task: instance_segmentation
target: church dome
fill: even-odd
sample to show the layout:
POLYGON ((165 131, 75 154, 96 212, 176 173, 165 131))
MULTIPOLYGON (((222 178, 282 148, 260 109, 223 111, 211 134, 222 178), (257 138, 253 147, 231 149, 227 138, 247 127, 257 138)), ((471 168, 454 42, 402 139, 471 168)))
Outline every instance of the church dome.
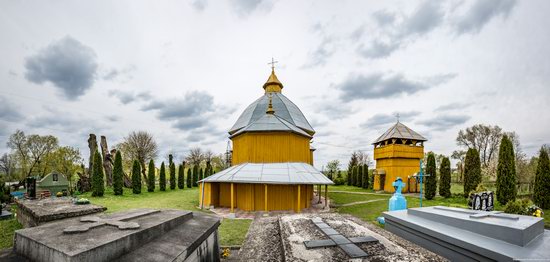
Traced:
MULTIPOLYGON (((244 128, 257 121, 266 115, 266 107, 267 109, 271 95, 272 103, 272 107, 275 115, 280 118, 304 131, 309 135, 313 135, 315 132, 299 108, 285 96, 281 93, 282 85, 275 75, 273 70, 266 84, 264 84, 265 94, 247 107, 230 130, 228 134, 232 135, 244 128)), ((267 129, 261 131, 272 131, 267 129)))

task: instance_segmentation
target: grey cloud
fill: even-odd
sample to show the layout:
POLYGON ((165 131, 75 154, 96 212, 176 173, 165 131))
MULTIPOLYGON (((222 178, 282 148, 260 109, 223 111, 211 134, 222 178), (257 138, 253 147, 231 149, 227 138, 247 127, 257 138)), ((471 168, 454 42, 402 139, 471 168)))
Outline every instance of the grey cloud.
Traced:
POLYGON ((363 57, 376 59, 381 58, 387 57, 400 47, 401 44, 398 39, 392 39, 385 42, 379 40, 375 40, 371 42, 369 46, 366 46, 362 44, 359 46, 357 50, 363 57))
POLYGON ((131 65, 121 69, 113 68, 104 73, 102 77, 103 80, 111 81, 117 79, 125 77, 127 79, 132 79, 131 72, 135 71, 136 69, 135 65, 131 65))
POLYGON ((471 33, 477 33, 489 22, 494 18, 500 16, 506 19, 518 1, 515 0, 485 0, 481 1, 476 1, 467 9, 463 15, 454 20, 454 28, 458 34, 471 33))
POLYGON ((428 81, 418 81, 407 79, 401 74, 396 74, 387 76, 380 73, 368 75, 352 75, 337 87, 342 91, 340 97, 342 101, 350 101, 360 99, 372 99, 393 97, 405 94, 413 94, 422 90, 426 90, 435 86, 442 84, 450 79, 449 76, 439 78, 441 82, 435 82, 433 77, 428 81))
POLYGON ((192 7, 199 11, 202 11, 206 8, 208 4, 207 0, 196 0, 191 3, 192 7))
POLYGON ((410 111, 406 112, 395 112, 391 114, 384 114, 382 113, 376 114, 371 117, 366 121, 360 125, 361 128, 368 129, 373 129, 378 127, 387 126, 397 121, 397 114, 399 114, 399 120, 402 122, 408 122, 414 120, 414 118, 421 113, 418 111, 410 111))
POLYGON ((467 122, 470 118, 470 116, 466 115, 448 115, 444 114, 446 115, 438 115, 435 117, 431 119, 416 122, 419 124, 429 127, 433 130, 435 130, 439 131, 451 128, 458 125, 461 125, 467 122))
POLYGON ((333 39, 325 36, 320 43, 313 52, 310 52, 309 55, 308 62, 302 67, 307 68, 324 65, 329 57, 334 53, 334 50, 331 45, 333 41, 333 39))
POLYGON ((441 7, 441 1, 426 1, 416 9, 416 11, 403 22, 404 26, 402 34, 406 36, 413 34, 417 34, 421 35, 426 33, 432 30, 441 24, 444 16, 444 13, 441 7))
POLYGON ((52 83, 55 87, 59 88, 67 99, 75 99, 82 95, 94 85, 97 68, 96 55, 93 49, 84 45, 70 36, 66 36, 60 40, 52 43, 32 56, 26 58, 25 65, 26 70, 25 77, 28 81, 38 84, 46 82, 52 83))
POLYGON ((394 24, 396 17, 395 13, 390 12, 386 10, 380 10, 373 13, 373 17, 378 24, 382 26, 394 24))
POLYGON ((172 127, 182 130, 190 130, 199 128, 205 126, 208 122, 211 113, 215 111, 212 95, 205 92, 196 91, 186 93, 183 97, 163 100, 157 99, 142 107, 142 111, 147 111, 156 110, 158 113, 158 119, 165 121, 175 121, 172 127))
POLYGON ((440 106, 435 109, 435 111, 446 111, 461 110, 470 106, 471 106, 471 103, 462 103, 454 102, 456 103, 452 103, 440 106))
POLYGON ((109 93, 110 96, 115 97, 123 104, 127 104, 138 101, 144 101, 148 100, 152 98, 151 94, 147 91, 143 92, 135 92, 127 91, 115 90, 111 90, 109 93))
POLYGON ((0 96, 0 120, 12 122, 17 122, 23 119, 24 119, 24 117, 19 111, 19 110, 16 105, 15 105, 9 100, 3 96, 0 96))
POLYGON ((248 15, 261 7, 263 7, 267 10, 271 10, 273 3, 271 0, 232 0, 230 1, 233 6, 233 7, 238 14, 243 17, 248 15))

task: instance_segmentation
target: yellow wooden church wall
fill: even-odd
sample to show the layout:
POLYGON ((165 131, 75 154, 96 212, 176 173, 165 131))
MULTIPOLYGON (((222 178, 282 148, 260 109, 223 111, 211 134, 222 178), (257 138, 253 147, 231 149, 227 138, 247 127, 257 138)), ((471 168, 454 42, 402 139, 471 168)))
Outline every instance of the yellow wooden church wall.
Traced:
POLYGON ((237 165, 243 163, 266 163, 289 162, 301 162, 313 164, 312 154, 310 151, 310 138, 291 133, 271 132, 260 132, 256 133, 245 133, 232 138, 233 145, 232 164, 237 165))
MULTIPOLYGON (((247 211, 265 211, 265 184, 248 184, 234 183, 234 208, 247 211)), ((267 195, 268 199, 267 204, 268 210, 290 210, 299 211, 297 208, 297 197, 298 185, 283 185, 267 184, 267 195)), ((231 208, 231 183, 205 183, 204 198, 202 197, 202 184, 199 185, 200 195, 199 199, 201 204, 204 199, 204 206, 226 207, 231 208)), ((300 185, 300 209, 309 208, 313 197, 313 185, 300 185)))
MULTIPOLYGON (((383 190, 387 192, 394 192, 395 190, 392 185, 397 177, 401 177, 406 186, 403 188, 402 192, 406 192, 409 191, 407 180, 409 176, 411 176, 419 171, 419 161, 424 155, 422 146, 414 146, 406 145, 393 144, 380 147, 374 149, 374 158, 376 161, 376 169, 383 169, 385 172, 385 178, 384 189, 380 188, 379 174, 375 176, 373 187, 374 190, 383 190)), ((410 190, 415 192, 416 186, 410 190)))

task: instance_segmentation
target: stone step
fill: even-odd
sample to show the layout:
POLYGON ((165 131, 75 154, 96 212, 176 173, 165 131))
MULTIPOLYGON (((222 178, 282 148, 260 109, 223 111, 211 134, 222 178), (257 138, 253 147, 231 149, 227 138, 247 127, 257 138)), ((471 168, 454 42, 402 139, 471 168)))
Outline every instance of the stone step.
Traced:
POLYGON ((107 225, 101 225, 82 232, 66 234, 64 229, 81 227, 86 224, 90 225, 98 222, 81 222, 81 218, 73 218, 36 227, 16 231, 14 248, 17 253, 35 261, 111 261, 123 255, 133 251, 182 224, 193 217, 193 212, 178 210, 164 210, 139 209, 108 215, 100 215, 99 218, 103 219, 118 220, 126 222, 133 222, 139 224, 139 228, 121 230, 117 226, 107 225))

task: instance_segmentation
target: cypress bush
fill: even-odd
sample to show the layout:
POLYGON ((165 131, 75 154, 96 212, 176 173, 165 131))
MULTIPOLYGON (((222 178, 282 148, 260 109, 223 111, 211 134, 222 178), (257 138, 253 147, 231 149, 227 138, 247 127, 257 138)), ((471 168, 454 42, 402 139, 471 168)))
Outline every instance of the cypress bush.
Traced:
POLYGON ((197 165, 195 165, 193 169, 193 187, 197 187, 198 186, 199 174, 199 166, 197 165))
POLYGON ((187 186, 188 188, 192 188, 193 183, 192 178, 192 168, 190 167, 188 168, 187 177, 187 182, 186 180, 187 186))
POLYGON ((496 197, 500 204, 504 205, 510 201, 515 201, 517 193, 516 181, 516 177, 515 156, 512 142, 507 135, 503 135, 500 145, 499 150, 497 170, 496 191, 496 197))
POLYGON ((113 170, 113 187, 114 195, 122 195, 123 193, 123 170, 122 159, 120 151, 117 151, 115 157, 114 165, 113 170))
POLYGON ((155 188, 155 170, 154 161, 155 160, 151 159, 148 166, 148 180, 147 187, 148 192, 154 192, 155 188))
POLYGON ((346 176, 347 174, 347 184, 348 186, 352 185, 352 169, 350 168, 349 167, 346 176))
POLYGON ((367 189, 369 188, 369 183, 368 166, 369 165, 365 164, 363 166, 363 175, 362 184, 362 188, 367 189))
POLYGON ((212 166, 210 161, 207 161, 206 166, 204 177, 205 178, 210 176, 211 174, 212 176, 212 166))
POLYGON ((163 161, 161 164, 161 165, 159 177, 159 185, 160 191, 166 191, 166 178, 165 165, 163 161))
POLYGON ((170 189, 173 190, 176 188, 176 173, 175 164, 173 163, 171 163, 169 168, 170 172, 170 176, 169 180, 170 184, 170 189))
POLYGON ((94 154, 93 160, 92 173, 92 196, 102 197, 104 194, 104 174, 102 162, 102 158, 99 152, 97 150, 94 154))
POLYGON ((203 170, 201 167, 199 170, 199 181, 203 179, 204 179, 204 175, 203 170))
POLYGON ((430 200, 434 198, 436 194, 437 186, 437 177, 436 168, 435 157, 433 153, 429 151, 428 155, 426 167, 426 172, 429 176, 426 177, 426 188, 425 195, 426 199, 430 200))
POLYGON ((440 170, 439 191, 439 195, 444 197, 447 198, 451 197, 451 190, 450 192, 451 184, 451 172, 450 161, 448 157, 444 157, 441 162, 440 170))
POLYGON ((179 165, 178 172, 177 182, 179 190, 180 189, 184 189, 184 173, 185 165, 184 163, 181 165, 179 165))
POLYGON ((363 172, 363 168, 362 165, 360 165, 358 166, 358 170, 357 185, 355 186, 361 187, 362 185, 363 172))
POLYGON ((544 209, 550 209, 550 163, 548 153, 544 148, 541 148, 538 161, 535 178, 535 182, 534 191, 533 195, 535 204, 544 209))
POLYGON ((356 166, 352 166, 351 177, 351 185, 354 186, 356 185, 357 169, 357 167, 356 166))
POLYGON ((481 182, 481 165, 480 160, 479 153, 476 149, 470 148, 466 153, 464 169, 464 197, 467 198, 469 197, 471 191, 474 191, 481 182))
POLYGON ((141 192, 142 183, 141 182, 141 166, 138 160, 134 160, 133 164, 132 173, 132 190, 134 194, 140 194, 141 192))

